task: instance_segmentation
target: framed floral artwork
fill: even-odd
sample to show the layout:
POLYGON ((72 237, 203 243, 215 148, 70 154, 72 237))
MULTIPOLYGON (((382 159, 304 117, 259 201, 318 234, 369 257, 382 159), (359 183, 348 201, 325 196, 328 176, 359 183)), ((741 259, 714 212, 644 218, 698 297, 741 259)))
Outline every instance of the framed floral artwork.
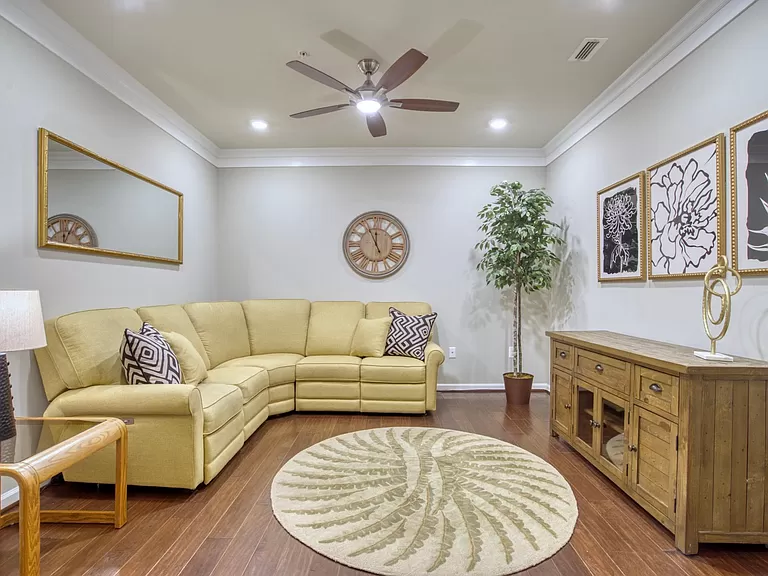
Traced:
POLYGON ((718 256, 725 253, 724 206, 724 160, 725 134, 720 134, 647 169, 648 195, 647 209, 648 231, 647 235, 649 278, 654 279, 693 278, 702 277, 717 261, 718 256))
POLYGON ((731 129, 730 137, 731 157, 731 234, 732 266, 742 274, 768 274, 768 110, 731 129))
POLYGON ((645 252, 644 200, 645 196, 645 172, 640 172, 597 192, 598 228, 597 233, 598 239, 597 244, 598 282, 645 280, 646 275, 645 252))

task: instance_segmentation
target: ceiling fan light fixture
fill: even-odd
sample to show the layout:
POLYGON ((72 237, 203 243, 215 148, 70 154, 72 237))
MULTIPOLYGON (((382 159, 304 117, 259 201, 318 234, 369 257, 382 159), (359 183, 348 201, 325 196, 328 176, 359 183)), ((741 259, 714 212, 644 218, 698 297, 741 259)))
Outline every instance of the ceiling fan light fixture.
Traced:
POLYGON ((508 120, 501 118, 493 118, 489 123, 490 127, 495 130, 502 130, 508 126, 508 120))
POLYGON ((365 114, 373 114, 379 111, 381 107, 381 103, 376 100, 370 99, 363 99, 356 103, 356 108, 361 112, 365 114))

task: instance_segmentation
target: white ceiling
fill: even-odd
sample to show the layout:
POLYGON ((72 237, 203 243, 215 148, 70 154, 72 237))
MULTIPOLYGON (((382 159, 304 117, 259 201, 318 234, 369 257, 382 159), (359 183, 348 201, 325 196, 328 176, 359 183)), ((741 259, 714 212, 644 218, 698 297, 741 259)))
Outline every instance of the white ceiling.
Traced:
POLYGON ((359 147, 368 146, 542 147, 695 5, 697 0, 395 0, 384 2, 337 0, 43 0, 55 12, 221 148, 359 147), (307 62, 355 88, 364 78, 356 69, 356 59, 340 50, 337 38, 344 34, 365 44, 388 64, 412 46, 432 57, 424 67, 391 95, 398 98, 425 97, 460 101, 461 106, 455 114, 420 113, 390 109, 382 111, 390 132, 385 138, 371 138, 359 113, 353 109, 302 120, 289 119, 288 114, 344 101, 344 95, 311 81, 284 66, 302 50, 310 52, 307 62), (606 37, 610 39, 588 64, 567 61, 584 37, 606 37), (488 129, 488 119, 499 116, 509 119, 510 127, 501 133, 488 129), (254 117, 269 121, 270 130, 258 134, 249 127, 254 117), (322 38, 331 32, 330 43, 322 38))

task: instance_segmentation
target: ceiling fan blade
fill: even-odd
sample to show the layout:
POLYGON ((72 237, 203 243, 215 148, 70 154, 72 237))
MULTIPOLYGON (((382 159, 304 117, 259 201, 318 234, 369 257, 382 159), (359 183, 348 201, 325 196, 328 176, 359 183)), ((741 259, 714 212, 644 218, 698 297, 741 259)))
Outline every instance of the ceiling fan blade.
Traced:
POLYGON ((372 58, 378 61, 382 68, 386 67, 385 61, 377 52, 367 45, 339 29, 334 29, 320 35, 321 39, 344 54, 354 59, 356 62, 365 58, 372 58))
POLYGON ((415 49, 410 49, 397 60, 383 75, 379 81, 377 86, 377 90, 382 89, 389 91, 400 85, 413 75, 417 71, 421 68, 428 59, 426 55, 415 49))
POLYGON ((370 132, 373 137, 378 137, 385 136, 387 133, 386 125, 384 120, 380 113, 376 112, 377 113, 370 114, 366 116, 367 124, 370 132))
POLYGON ((348 103, 334 105, 322 107, 314 109, 304 111, 290 115, 291 118, 305 118, 329 113, 334 112, 348 107, 351 105, 348 103))
POLYGON ((355 94, 354 90, 340 81, 313 67, 308 65, 301 61, 295 60, 287 63, 286 66, 314 80, 331 88, 350 94, 355 94))
POLYGON ((430 67, 433 68, 439 63, 444 63, 464 50, 483 31, 484 27, 481 23, 472 20, 464 19, 460 19, 456 24, 447 30, 429 47, 427 51, 430 55, 430 67))
POLYGON ((392 99, 389 104, 399 104, 399 106, 391 106, 394 108, 399 108, 405 110, 436 112, 455 112, 461 103, 441 100, 425 99, 392 99))

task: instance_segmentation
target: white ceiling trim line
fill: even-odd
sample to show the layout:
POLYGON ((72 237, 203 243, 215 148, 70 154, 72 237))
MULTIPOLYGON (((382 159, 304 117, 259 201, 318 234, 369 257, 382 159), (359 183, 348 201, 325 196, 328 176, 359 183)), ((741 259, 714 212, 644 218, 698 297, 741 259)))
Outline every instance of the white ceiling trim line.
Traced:
POLYGON ((126 71, 90 42, 54 12, 39 0, 0 0, 0 16, 62 59, 203 158, 215 165, 219 150, 215 144, 180 116, 126 71))
POLYGON ((342 166, 459 166, 495 167, 546 166, 546 160, 542 149, 533 148, 523 149, 499 148, 455 148, 401 147, 385 148, 311 148, 279 149, 221 149, 217 166, 223 168, 299 167, 342 166))
POLYGON ((728 24, 757 0, 702 0, 674 26, 612 84, 544 147, 547 165, 553 162, 597 128, 728 24))

